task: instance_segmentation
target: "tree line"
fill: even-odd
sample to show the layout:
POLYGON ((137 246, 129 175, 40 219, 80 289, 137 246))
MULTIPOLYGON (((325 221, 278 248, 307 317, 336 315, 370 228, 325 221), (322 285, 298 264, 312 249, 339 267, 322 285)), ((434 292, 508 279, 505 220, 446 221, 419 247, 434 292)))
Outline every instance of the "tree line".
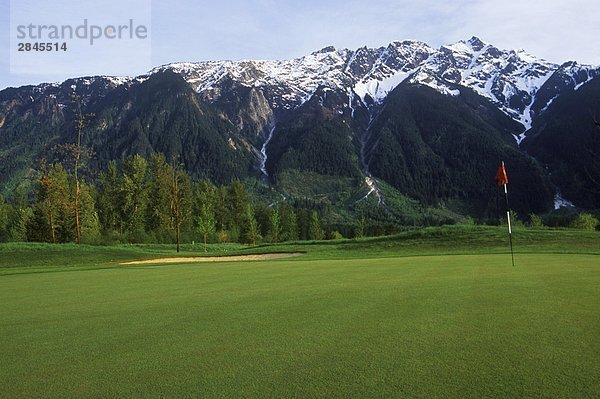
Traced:
POLYGON ((0 241, 31 241, 57 243, 80 242, 92 244, 135 243, 175 243, 178 250, 181 242, 203 242, 205 250, 208 242, 235 242, 253 244, 260 242, 275 242, 295 240, 312 240, 325 238, 319 213, 315 210, 293 207, 285 203, 274 206, 262 205, 239 179, 233 179, 229 184, 218 186, 207 180, 193 181, 190 176, 180 165, 167 162, 163 154, 157 153, 146 159, 139 155, 127 157, 121 162, 111 161, 94 181, 88 181, 65 168, 61 162, 49 163, 41 161, 31 193, 17 191, 9 203, 0 196, 0 241))

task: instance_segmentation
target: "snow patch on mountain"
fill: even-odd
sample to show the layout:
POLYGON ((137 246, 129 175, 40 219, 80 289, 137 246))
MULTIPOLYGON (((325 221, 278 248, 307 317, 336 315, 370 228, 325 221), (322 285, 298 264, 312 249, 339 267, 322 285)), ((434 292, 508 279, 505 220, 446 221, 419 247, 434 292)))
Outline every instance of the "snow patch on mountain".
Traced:
POLYGON ((354 102, 355 94, 354 90, 350 89, 348 92, 348 106, 351 110, 351 117, 354 118, 355 112, 354 102))
POLYGON ((530 128, 532 119, 531 108, 537 91, 559 66, 533 56, 522 50, 516 51, 501 50, 474 37, 467 41, 461 41, 453 45, 443 46, 438 53, 428 60, 424 67, 430 74, 440 76, 451 82, 468 87, 495 103, 501 110, 524 126, 526 131, 530 128))
POLYGON ((531 101, 526 107, 523 113, 521 114, 520 119, 520 123, 525 127, 525 131, 520 135, 520 139, 517 139, 517 143, 520 144, 520 143, 524 138, 525 132, 529 130, 530 128, 531 130, 532 122, 532 117, 531 110, 533 103, 535 100, 534 96, 531 101))
POLYGON ((222 95, 220 86, 228 79, 246 87, 259 87, 269 91, 269 97, 273 108, 293 109, 306 102, 320 86, 347 92, 352 89, 364 104, 369 96, 375 103, 381 103, 393 89, 410 78, 410 83, 427 85, 446 95, 459 95, 460 91, 453 87, 460 85, 468 87, 495 103, 503 112, 522 124, 527 131, 531 126, 532 118, 531 109, 538 91, 559 66, 538 58, 522 50, 501 50, 474 37, 469 40, 443 46, 437 50, 421 42, 414 41, 392 42, 387 47, 373 48, 362 47, 354 51, 329 47, 300 58, 276 61, 214 61, 198 63, 180 63, 165 65, 150 72, 169 69, 182 75, 198 92, 203 93, 210 99, 222 95))
POLYGON ((552 97, 541 110, 541 112, 545 112, 550 106, 557 97, 558 99, 558 95, 557 95, 553 97, 552 97))
MULTIPOLYGON (((153 69, 147 74, 135 78, 125 77, 109 77, 81 78, 68 81, 76 89, 82 85, 89 86, 96 79, 104 79, 108 88, 141 82, 153 74, 167 70, 180 74, 191 86, 207 100, 214 101, 239 86, 262 90, 273 110, 289 110, 297 108, 310 99, 319 88, 326 88, 346 93, 353 93, 365 104, 382 103, 392 90, 404 82, 429 86, 445 95, 460 95, 457 86, 464 86, 491 100, 501 110, 524 126, 526 132, 531 126, 535 111, 540 112, 541 107, 534 106, 539 89, 553 76, 568 81, 566 85, 576 90, 600 74, 600 69, 571 62, 559 66, 536 57, 522 50, 503 50, 474 37, 435 49, 422 42, 414 41, 396 41, 384 47, 374 48, 364 47, 354 50, 327 47, 302 57, 289 60, 252 60, 189 62, 181 62, 163 65, 153 69)), ((540 101, 546 103, 544 109, 552 102, 551 98, 559 94, 549 90, 540 101)))
POLYGON ((564 207, 565 208, 570 208, 574 207, 574 204, 570 201, 566 199, 563 198, 560 193, 556 193, 554 197, 554 209, 557 210, 564 207))
POLYGON ((443 94, 447 95, 456 96, 460 95, 460 91, 457 89, 452 89, 448 84, 441 80, 424 72, 421 71, 416 73, 411 77, 410 82, 414 84, 421 84, 430 87, 443 94))
POLYGON ((361 99, 364 104, 366 95, 369 95, 375 102, 380 103, 385 99, 390 92, 407 78, 410 76, 410 72, 399 71, 394 74, 386 78, 380 80, 376 78, 358 82, 354 87, 354 91, 361 99))
POLYGON ((580 83, 577 84, 574 88, 575 91, 579 89, 579 88, 593 79, 593 76, 591 75, 589 75, 588 78, 580 83))

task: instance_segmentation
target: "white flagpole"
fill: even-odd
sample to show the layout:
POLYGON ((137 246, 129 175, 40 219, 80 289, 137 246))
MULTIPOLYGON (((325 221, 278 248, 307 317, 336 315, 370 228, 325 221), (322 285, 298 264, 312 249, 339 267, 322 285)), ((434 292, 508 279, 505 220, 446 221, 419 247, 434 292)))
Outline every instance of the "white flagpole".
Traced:
MULTIPOLYGON (((507 187, 507 183, 505 181, 503 185, 504 187, 505 196, 506 204, 506 210, 508 226, 509 238, 511 252, 512 266, 515 267, 514 256, 512 238, 512 231, 510 217, 510 211, 508 199, 507 187)), ((502 168, 505 172, 504 164, 504 161, 502 161, 502 168)))

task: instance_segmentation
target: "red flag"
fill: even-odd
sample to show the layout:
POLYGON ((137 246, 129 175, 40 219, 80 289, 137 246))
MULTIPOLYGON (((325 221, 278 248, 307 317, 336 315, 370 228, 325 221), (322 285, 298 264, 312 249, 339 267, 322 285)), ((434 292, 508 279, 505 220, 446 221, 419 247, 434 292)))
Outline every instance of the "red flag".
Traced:
POLYGON ((506 184, 508 184, 509 181, 506 172, 504 164, 504 162, 502 162, 502 164, 498 170, 498 171, 496 175, 496 181, 497 179, 498 186, 502 186, 506 184))

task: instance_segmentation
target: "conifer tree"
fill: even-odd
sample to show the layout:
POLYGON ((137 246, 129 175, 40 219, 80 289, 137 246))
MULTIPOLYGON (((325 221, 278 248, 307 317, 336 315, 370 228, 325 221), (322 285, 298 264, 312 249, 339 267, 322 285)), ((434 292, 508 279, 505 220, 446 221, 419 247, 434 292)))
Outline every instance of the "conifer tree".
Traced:
POLYGON ((249 202, 249 196, 244 186, 239 179, 233 179, 230 183, 228 190, 228 195, 227 199, 229 204, 229 209, 232 225, 237 225, 242 228, 244 226, 239 226, 239 222, 243 220, 247 214, 249 202))
POLYGON ((81 240, 85 243, 94 244, 99 241, 101 234, 100 224, 93 193, 94 187, 86 182, 87 181, 81 179, 79 191, 79 215, 81 234, 81 240))
POLYGON ((99 176, 98 183, 97 208, 98 210, 99 222, 104 232, 117 231, 123 234, 124 226, 120 209, 123 205, 121 200, 122 196, 122 177, 119 173, 116 161, 109 161, 107 169, 99 176))
POLYGON ((33 216, 33 210, 29 205, 27 197, 27 190, 23 184, 19 184, 11 196, 10 201, 11 206, 9 218, 10 240, 13 241, 26 241, 30 235, 28 229, 31 223, 33 216))
POLYGON ((284 204, 279 207, 279 211, 281 223, 281 241, 291 241, 298 240, 298 226, 297 215, 293 208, 292 208, 284 204))
POLYGON ((9 224, 10 210, 10 205, 5 202, 4 198, 0 193, 0 242, 5 242, 9 241, 10 235, 9 224))
POLYGON ((149 197, 146 222, 147 230, 156 232, 160 235, 169 230, 171 226, 171 182, 173 174, 172 166, 167 163, 163 154, 151 154, 149 163, 148 184, 149 197))
POLYGON ((221 186, 217 191, 217 198, 214 204, 213 211, 214 209, 217 226, 217 228, 221 233, 225 234, 227 229, 231 226, 232 222, 231 221, 232 217, 229 208, 229 191, 227 186, 221 186))
POLYGON ((32 221, 34 217, 34 210, 30 207, 16 207, 15 205, 13 217, 13 222, 11 228, 11 240, 16 241, 22 241, 29 240, 31 236, 30 226, 32 221))
POLYGON ((136 155, 126 158, 123 165, 123 176, 120 188, 121 217, 124 222, 126 230, 130 233, 134 233, 136 240, 140 239, 137 236, 145 231, 146 211, 148 203, 147 178, 148 163, 142 156, 136 155))
POLYGON ((52 243, 56 243, 56 238, 54 221, 56 217, 56 213, 55 209, 56 205, 54 202, 55 198, 53 194, 54 184, 54 180, 51 180, 49 174, 49 169, 44 159, 43 161, 42 159, 40 171, 40 183, 41 185, 39 193, 40 199, 45 199, 45 210, 48 216, 48 225, 50 233, 50 240, 52 243))
POLYGON ((355 230, 355 236, 356 238, 360 238, 365 236, 366 226, 367 222, 365 217, 362 213, 360 217, 360 218, 357 219, 357 224, 355 230))
POLYGON ((279 242, 280 236, 280 230, 281 226, 279 213, 278 209, 271 209, 270 218, 269 217, 270 223, 270 228, 269 232, 271 237, 271 241, 275 243, 279 242))
POLYGON ((310 240, 310 213, 306 208, 301 208, 297 210, 297 213, 298 238, 301 240, 310 240))
POLYGON ((319 240, 323 239, 324 233, 322 229, 321 228, 319 217, 317 212, 316 211, 312 211, 310 215, 309 230, 309 239, 312 240, 319 240))

